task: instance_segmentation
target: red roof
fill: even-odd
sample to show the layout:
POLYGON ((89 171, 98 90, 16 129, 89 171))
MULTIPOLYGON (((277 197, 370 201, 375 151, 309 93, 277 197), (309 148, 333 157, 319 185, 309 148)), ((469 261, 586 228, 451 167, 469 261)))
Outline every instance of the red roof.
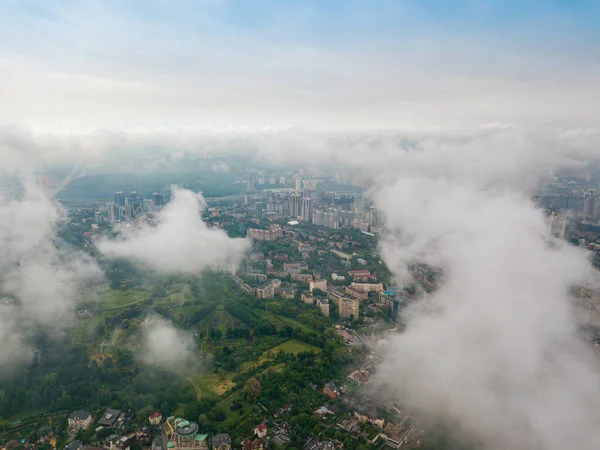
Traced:
POLYGON ((267 429, 267 425, 265 423, 261 423, 261 424, 256 427, 256 428, 259 432, 266 431, 267 429))
POLYGON ((159 417, 162 415, 158 412, 154 412, 150 417, 154 419, 155 418, 159 417))

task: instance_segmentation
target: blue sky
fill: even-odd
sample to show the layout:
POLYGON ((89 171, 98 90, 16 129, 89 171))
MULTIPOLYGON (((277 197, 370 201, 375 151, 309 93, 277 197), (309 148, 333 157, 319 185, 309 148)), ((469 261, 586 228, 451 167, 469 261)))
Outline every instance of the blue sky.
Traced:
POLYGON ((7 0, 0 2, 0 95, 7 100, 0 104, 0 121, 87 126, 202 124, 216 126, 235 124, 257 126, 263 124, 374 128, 474 125, 491 121, 555 122, 591 122, 599 97, 600 43, 600 1, 429 0, 310 1, 222 0, 77 1, 7 0))

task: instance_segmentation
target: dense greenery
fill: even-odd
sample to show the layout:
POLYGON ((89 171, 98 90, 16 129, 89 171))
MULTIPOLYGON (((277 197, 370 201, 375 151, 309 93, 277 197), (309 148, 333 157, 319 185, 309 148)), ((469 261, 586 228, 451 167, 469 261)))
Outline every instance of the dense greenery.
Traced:
POLYGON ((238 194, 244 189, 236 181, 236 177, 230 173, 215 173, 211 171, 200 171, 188 172, 176 171, 174 172, 130 173, 118 173, 87 175, 73 180, 59 192, 58 197, 65 200, 84 199, 102 199, 111 200, 114 196, 114 192, 119 191, 127 192, 136 191, 143 198, 151 198, 153 191, 169 195, 169 185, 181 185, 193 190, 202 192, 205 197, 219 197, 238 194))

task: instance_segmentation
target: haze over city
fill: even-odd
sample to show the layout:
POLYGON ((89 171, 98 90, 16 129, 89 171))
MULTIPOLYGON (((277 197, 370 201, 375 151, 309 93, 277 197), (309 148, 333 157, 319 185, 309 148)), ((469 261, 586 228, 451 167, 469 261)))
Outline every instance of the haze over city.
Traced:
POLYGON ((600 126, 599 3, 590 1, 291 1, 8 1, 0 3, 0 438, 0 449, 135 450, 290 450, 443 449, 524 450, 593 449, 600 440, 600 126))

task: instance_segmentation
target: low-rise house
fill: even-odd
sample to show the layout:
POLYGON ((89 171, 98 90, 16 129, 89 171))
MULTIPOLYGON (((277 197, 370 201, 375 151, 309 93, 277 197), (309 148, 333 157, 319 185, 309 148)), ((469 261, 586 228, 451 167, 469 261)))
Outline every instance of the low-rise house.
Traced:
POLYGON ((64 450, 80 450, 83 448, 83 444, 81 441, 77 440, 65 446, 64 450))
POLYGON ((159 426, 162 420, 162 416, 161 413, 157 411, 158 412, 155 412, 151 415, 149 417, 149 423, 154 426, 159 426))
POLYGON ((360 369, 353 371, 349 376, 348 374, 348 379, 358 385, 363 385, 367 384, 370 380, 370 371, 366 369, 360 369))
POLYGON ((304 450, 335 450, 336 446, 332 441, 321 441, 316 437, 311 438, 304 447, 304 450))
POLYGON ((279 418, 280 417, 284 414, 291 411, 292 407, 292 405, 293 404, 290 403, 286 404, 282 407, 275 410, 274 409, 273 415, 275 418, 279 418))
POLYGON ((264 448, 264 443, 260 440, 251 440, 245 439, 247 440, 242 441, 241 446, 242 450, 263 450, 264 448))
POLYGON ((212 450, 231 450, 231 439, 229 435, 221 433, 214 436, 211 441, 212 446, 212 450))
POLYGON ((107 409, 103 414, 98 422, 98 426, 113 428, 119 419, 123 420, 122 419, 123 414, 120 410, 112 409, 107 409))
POLYGON ((314 411, 314 414, 321 418, 325 418, 329 415, 334 415, 334 412, 330 409, 329 405, 325 405, 318 408, 318 409, 314 411))
POLYGON ((336 385, 332 382, 327 382, 324 387, 323 392, 326 395, 331 399, 336 399, 339 392, 339 391, 336 385))
POLYGON ((260 440, 260 438, 264 438, 267 434, 268 430, 266 423, 261 423, 256 427, 254 428, 253 432, 260 440))
POLYGON ((68 427, 71 434, 76 434, 80 430, 86 430, 90 427, 93 422, 93 417, 89 411, 83 410, 76 410, 69 415, 68 420, 68 427))
POLYGON ((375 413, 371 410, 367 408, 356 408, 358 409, 354 412, 354 416, 362 423, 366 423, 370 424, 379 428, 384 428, 385 424, 385 420, 377 417, 375 413))
POLYGON ((39 429, 37 434, 38 438, 37 440, 37 444, 43 444, 49 442, 54 436, 54 431, 52 427, 48 426, 44 426, 39 429))

